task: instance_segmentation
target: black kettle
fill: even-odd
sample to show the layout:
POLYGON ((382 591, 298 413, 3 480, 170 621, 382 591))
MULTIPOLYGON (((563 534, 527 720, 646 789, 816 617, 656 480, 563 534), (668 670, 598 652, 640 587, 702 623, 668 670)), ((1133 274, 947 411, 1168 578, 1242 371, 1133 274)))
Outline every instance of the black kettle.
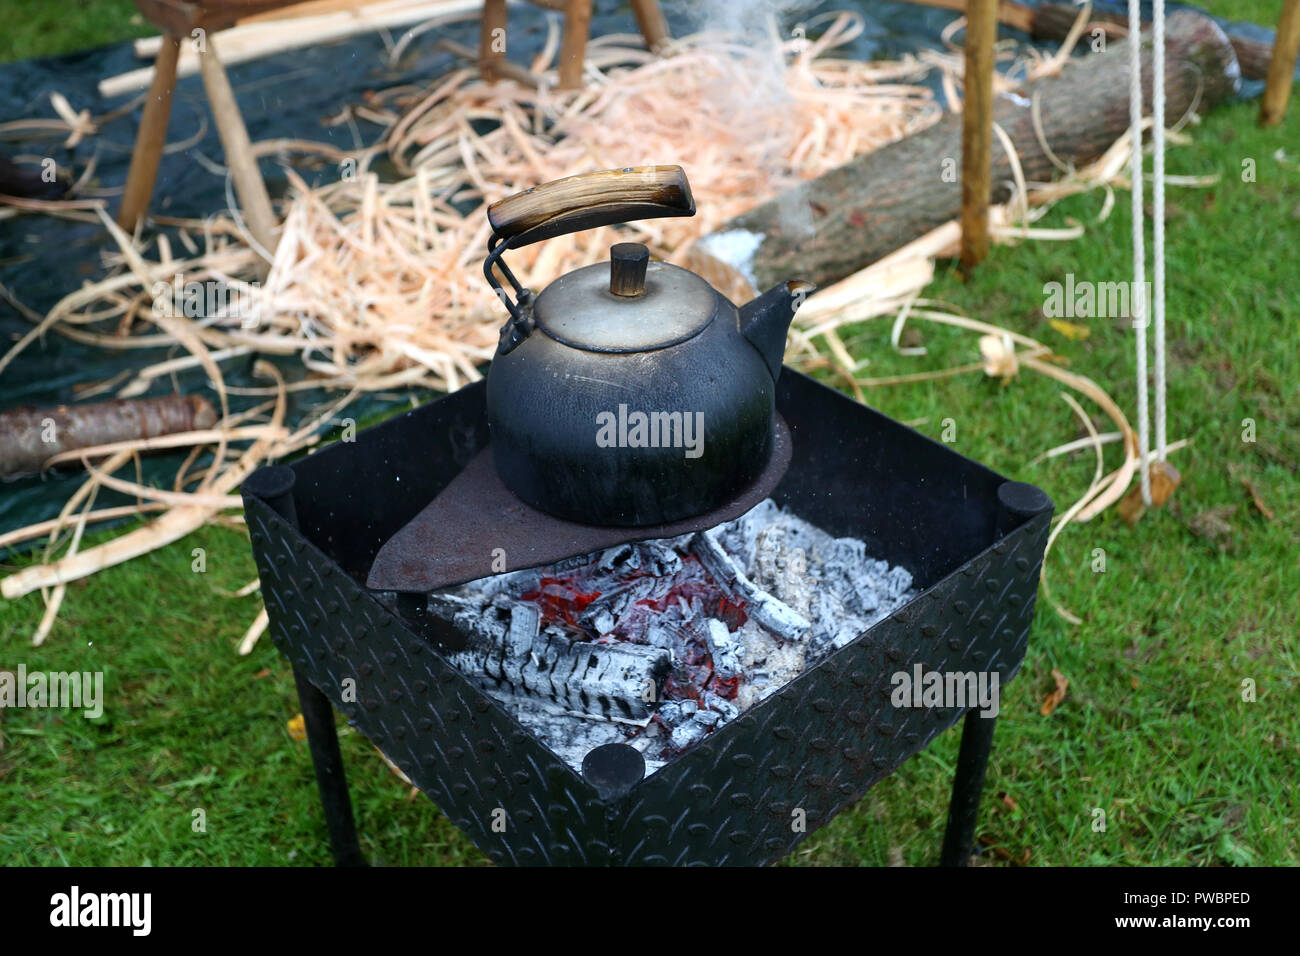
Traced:
POLYGON ((664 524, 704 514, 730 501, 759 476, 773 451, 774 393, 792 317, 813 286, 803 281, 785 281, 740 309, 694 272, 651 259, 644 244, 614 244, 609 262, 587 266, 558 277, 536 296, 521 286, 502 260, 502 253, 540 240, 598 226, 658 217, 694 215, 696 207, 683 169, 677 166, 642 166, 572 176, 517 193, 490 205, 488 215, 493 231, 484 273, 510 313, 487 377, 487 412, 495 466, 503 483, 524 502, 556 517, 585 524, 631 527, 664 524), (498 278, 498 271, 515 292, 513 300, 498 278))

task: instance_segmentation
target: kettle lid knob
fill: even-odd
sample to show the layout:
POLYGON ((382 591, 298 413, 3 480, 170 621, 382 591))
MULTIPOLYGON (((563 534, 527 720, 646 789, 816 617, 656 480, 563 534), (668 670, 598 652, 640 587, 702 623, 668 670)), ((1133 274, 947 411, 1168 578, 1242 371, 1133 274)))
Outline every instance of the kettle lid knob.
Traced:
POLYGON ((636 297, 644 294, 647 269, 649 258, 649 250, 644 244, 633 242, 622 242, 612 245, 610 252, 610 293, 625 297, 636 297))

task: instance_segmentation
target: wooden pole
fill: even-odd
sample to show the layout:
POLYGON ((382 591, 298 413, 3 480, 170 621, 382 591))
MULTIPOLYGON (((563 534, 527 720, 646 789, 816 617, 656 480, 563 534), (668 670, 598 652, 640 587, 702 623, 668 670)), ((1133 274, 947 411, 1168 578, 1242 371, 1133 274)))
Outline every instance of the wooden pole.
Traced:
POLYGON ((506 31, 507 17, 506 0, 485 0, 482 18, 478 62, 481 77, 485 82, 494 83, 501 77, 500 65, 506 58, 506 31))
POLYGON ((671 38, 665 18, 657 0, 631 0, 631 6, 639 28, 644 38, 648 49, 653 52, 657 50, 671 38))
POLYGON ((181 38, 171 34, 164 36, 155 64, 153 79, 149 89, 116 222, 127 232, 133 232, 142 216, 146 214, 155 183, 158 166, 165 143, 177 73, 181 38))
POLYGON ((200 69, 227 163, 231 171, 245 221, 253 238, 270 254, 274 252, 276 222, 266 188, 252 152, 249 136, 228 78, 210 41, 199 55, 200 69))
POLYGON ((592 0, 570 0, 566 14, 564 32, 559 67, 559 89, 569 90, 581 88, 586 46, 589 38, 592 12, 592 0))
POLYGON ((997 0, 969 0, 967 14, 962 132, 961 266, 966 275, 987 256, 989 242, 988 231, 992 150, 994 45, 997 25, 997 0))
POLYGON ((1284 117, 1291 91, 1298 56, 1300 52, 1300 0, 1286 0, 1279 22, 1272 54, 1269 64, 1265 89, 1261 103, 1259 123, 1265 127, 1279 124, 1284 117))

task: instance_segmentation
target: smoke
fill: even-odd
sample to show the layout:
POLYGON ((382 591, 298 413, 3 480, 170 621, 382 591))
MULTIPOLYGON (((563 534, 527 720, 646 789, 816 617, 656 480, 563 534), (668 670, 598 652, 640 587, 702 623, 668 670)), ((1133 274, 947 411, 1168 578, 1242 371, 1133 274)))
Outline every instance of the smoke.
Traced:
POLYGON ((817 0, 690 0, 683 11, 690 17, 694 31, 725 34, 735 39, 753 62, 752 85, 718 89, 719 95, 742 103, 763 104, 770 108, 788 98, 784 77, 782 45, 795 36, 800 16, 817 6, 817 0))
MULTIPOLYGON (((786 84, 786 46, 803 35, 802 18, 820 5, 816 0, 679 0, 671 5, 675 11, 687 15, 692 31, 722 35, 733 41, 742 72, 742 82, 720 83, 710 91, 711 110, 728 128, 749 141, 745 155, 736 160, 762 172, 768 180, 786 182, 790 175, 787 159, 791 145, 782 131, 796 128, 794 123, 780 123, 781 116, 791 114, 798 108, 786 84)), ((804 202, 793 202, 783 211, 786 227, 796 233, 812 232, 812 213, 804 202)))
POLYGON ((817 0, 691 0, 686 3, 677 2, 676 8, 693 16, 695 29, 719 30, 753 39, 763 36, 774 39, 799 17, 818 6, 817 0))

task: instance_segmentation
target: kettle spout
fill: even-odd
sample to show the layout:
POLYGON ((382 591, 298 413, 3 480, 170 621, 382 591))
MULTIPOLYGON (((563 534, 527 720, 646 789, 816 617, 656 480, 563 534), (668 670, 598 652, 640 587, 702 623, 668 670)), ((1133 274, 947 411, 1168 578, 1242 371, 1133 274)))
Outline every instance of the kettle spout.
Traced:
POLYGON ((801 280, 791 280, 778 284, 740 309, 740 331, 757 350, 765 361, 774 381, 779 377, 784 355, 787 334, 794 315, 805 299, 817 287, 812 283, 801 280))

